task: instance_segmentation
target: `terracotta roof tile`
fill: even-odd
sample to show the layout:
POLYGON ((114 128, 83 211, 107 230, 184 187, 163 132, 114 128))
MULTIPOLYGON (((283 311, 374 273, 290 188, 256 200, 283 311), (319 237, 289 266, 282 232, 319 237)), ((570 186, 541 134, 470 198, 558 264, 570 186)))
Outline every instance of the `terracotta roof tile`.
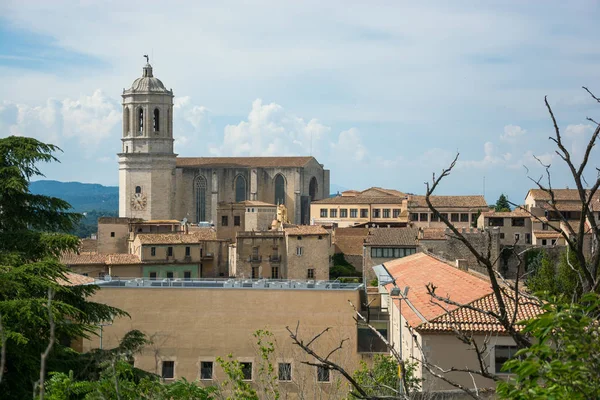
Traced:
POLYGON ((514 217, 520 217, 522 218, 531 216, 531 214, 525 210, 521 209, 515 209, 515 210, 508 212, 499 212, 495 211, 483 212, 484 217, 509 218, 514 217))
POLYGON ((401 205, 403 200, 401 197, 391 196, 366 196, 358 195, 356 196, 339 196, 333 197, 311 202, 311 204, 333 205, 338 204, 396 204, 401 205))
POLYGON ((96 252, 97 250, 97 240, 95 239, 91 239, 87 238, 85 239, 81 239, 80 242, 79 251, 82 252, 96 252))
POLYGON ((283 227, 284 232, 290 235, 327 235, 330 233, 320 225, 298 225, 296 226, 283 227))
MULTIPOLYGON (((416 254, 384 263, 390 273, 396 280, 396 284, 401 288, 409 286, 408 299, 415 309, 424 317, 425 321, 409 307, 402 305, 402 314, 409 324, 414 327, 431 320, 445 313, 443 309, 433 303, 430 296, 427 292, 426 285, 432 282, 437 288, 436 292, 442 296, 447 296, 454 301, 464 304, 469 303, 492 292, 490 283, 465 271, 460 270, 424 253, 416 253, 416 254)), ((393 285, 389 284, 385 287, 390 291, 393 285)), ((448 305, 446 309, 452 310, 456 308, 448 305)))
POLYGON ((138 264, 142 263, 139 256, 134 254, 109 254, 106 258, 106 264, 113 265, 138 264))
POLYGON ((561 233, 551 230, 546 230, 548 231, 542 230, 535 230, 534 232, 533 230, 533 235, 538 239, 555 239, 561 237, 561 233))
POLYGON ((94 252, 82 252, 78 254, 70 252, 61 255, 60 260, 61 263, 67 265, 80 265, 101 264, 105 264, 106 254, 102 254, 94 252))
MULTIPOLYGON (((494 318, 486 314, 463 307, 460 307, 433 319, 416 327, 416 330, 423 332, 451 332, 455 329, 462 331, 471 331, 475 333, 505 333, 504 327, 494 318)), ((517 321, 530 319, 543 312, 539 307, 520 297, 519 305, 517 315, 517 321)), ((487 311, 499 312, 498 302, 495 295, 491 293, 468 304, 468 305, 487 311)), ((514 294, 510 293, 510 296, 503 293, 503 300, 507 306, 507 310, 510 316, 514 311, 514 294)), ((522 329, 522 326, 518 326, 517 329, 522 329)), ((441 304, 446 308, 446 304, 441 304)))
POLYGON ((86 276, 70 272, 67 272, 64 274, 66 279, 60 279, 62 278, 57 279, 57 283, 62 286, 77 286, 91 284, 95 282, 93 278, 86 276))
POLYGON ((304 167, 309 161, 314 160, 314 157, 307 156, 293 157, 200 157, 196 158, 192 157, 178 157, 176 163, 177 167, 201 168, 220 167, 260 167, 265 168, 288 167, 304 167))
POLYGON ((369 230, 369 234, 366 238, 365 243, 366 246, 407 246, 416 247, 419 230, 416 228, 402 227, 404 228, 372 228, 369 230))
POLYGON ((184 233, 173 233, 151 234, 139 234, 135 237, 139 238, 141 244, 194 244, 199 243, 202 241, 212 241, 217 240, 216 231, 211 228, 203 228, 188 232, 188 234, 184 233))
MULTIPOLYGON (((436 207, 461 208, 483 208, 487 209, 488 205, 483 196, 479 195, 467 195, 463 196, 431 196, 431 202, 436 207)), ((409 210, 412 208, 428 208, 425 198, 425 196, 411 195, 409 198, 408 204, 409 210)))

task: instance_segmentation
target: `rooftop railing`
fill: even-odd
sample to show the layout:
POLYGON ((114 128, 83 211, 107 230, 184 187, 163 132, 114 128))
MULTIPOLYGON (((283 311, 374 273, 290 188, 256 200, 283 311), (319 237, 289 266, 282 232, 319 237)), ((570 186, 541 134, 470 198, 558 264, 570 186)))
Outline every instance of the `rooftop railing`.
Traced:
POLYGON ((115 277, 105 276, 105 278, 96 280, 94 284, 104 287, 127 288, 211 288, 234 289, 276 289, 299 290, 357 290, 363 286, 361 283, 344 283, 339 281, 311 280, 264 279, 224 278, 137 278, 115 277))

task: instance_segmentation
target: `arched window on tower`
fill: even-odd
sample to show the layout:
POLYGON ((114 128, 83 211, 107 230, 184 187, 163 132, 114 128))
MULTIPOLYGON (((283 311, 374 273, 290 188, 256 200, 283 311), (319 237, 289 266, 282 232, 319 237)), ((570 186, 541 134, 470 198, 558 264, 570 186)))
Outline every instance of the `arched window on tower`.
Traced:
POLYGON ((156 107, 154 110, 153 117, 153 126, 154 132, 159 132, 159 111, 156 107))
POLYGON ((274 186, 275 190, 274 191, 275 195, 274 198, 274 203, 278 205, 279 204, 285 204, 285 180, 281 174, 279 174, 275 177, 274 182, 274 186))
POLYGON ((144 126, 144 113, 142 108, 139 108, 138 111, 138 135, 142 135, 143 134, 144 126))
POLYGON ((309 184, 309 194, 311 201, 315 201, 317 197, 318 191, 318 183, 316 178, 314 177, 312 177, 309 184))
POLYGON ((202 222, 206 221, 206 195, 207 183, 205 178, 199 175, 195 180, 194 187, 195 185, 195 193, 196 215, 196 222, 202 222))
POLYGON ((130 114, 129 107, 125 107, 124 109, 123 116, 123 132, 124 136, 128 136, 130 131, 130 114))
POLYGON ((246 199, 246 181, 244 177, 242 175, 238 175, 235 180, 235 201, 238 202, 245 201, 246 199))
POLYGON ((140 186, 136 186, 135 189, 135 194, 141 194, 142 190, 140 186))

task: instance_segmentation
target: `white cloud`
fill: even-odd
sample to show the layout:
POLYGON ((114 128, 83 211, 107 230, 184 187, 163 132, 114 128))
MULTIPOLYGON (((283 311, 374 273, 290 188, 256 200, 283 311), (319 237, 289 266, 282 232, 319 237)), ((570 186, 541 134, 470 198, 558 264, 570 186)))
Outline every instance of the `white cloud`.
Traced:
POLYGON ((493 143, 488 141, 484 145, 484 157, 480 160, 471 160, 459 161, 458 164, 460 167, 473 168, 484 168, 489 166, 498 165, 506 165, 506 163, 512 159, 512 153, 506 153, 500 154, 496 147, 493 143))
POLYGON ((75 139, 85 148, 92 151, 101 142, 120 131, 122 118, 121 107, 114 99, 107 97, 101 90, 97 90, 90 96, 82 96, 78 99, 74 100, 67 98, 63 100, 48 99, 44 106, 32 106, 25 104, 17 104, 10 102, 5 102, 0 108, 0 127, 10 135, 28 136, 59 145, 70 139, 75 139))
POLYGON ((525 135, 527 131, 521 127, 517 125, 506 125, 504 128, 504 132, 500 137, 501 140, 509 142, 515 142, 521 137, 525 135))

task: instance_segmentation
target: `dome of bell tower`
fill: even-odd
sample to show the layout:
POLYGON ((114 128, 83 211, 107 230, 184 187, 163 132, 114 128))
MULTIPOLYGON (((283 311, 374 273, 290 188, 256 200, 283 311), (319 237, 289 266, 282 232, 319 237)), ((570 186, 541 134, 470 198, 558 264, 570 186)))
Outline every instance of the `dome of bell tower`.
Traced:
POLYGON ((153 70, 151 65, 148 61, 143 68, 143 72, 142 77, 138 78, 132 83, 131 88, 124 91, 124 94, 137 93, 163 93, 172 95, 172 91, 166 89, 164 85, 161 80, 153 76, 153 70))

